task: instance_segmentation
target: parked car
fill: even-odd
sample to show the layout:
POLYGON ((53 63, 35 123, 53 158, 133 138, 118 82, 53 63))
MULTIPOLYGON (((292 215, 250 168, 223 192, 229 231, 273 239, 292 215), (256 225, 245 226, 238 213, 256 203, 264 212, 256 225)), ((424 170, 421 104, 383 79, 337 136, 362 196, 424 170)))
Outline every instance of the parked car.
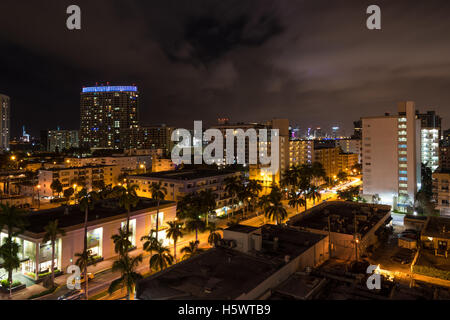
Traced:
POLYGON ((59 300, 77 300, 81 299, 82 294, 83 296, 83 291, 81 290, 72 290, 61 296, 56 299, 59 300))

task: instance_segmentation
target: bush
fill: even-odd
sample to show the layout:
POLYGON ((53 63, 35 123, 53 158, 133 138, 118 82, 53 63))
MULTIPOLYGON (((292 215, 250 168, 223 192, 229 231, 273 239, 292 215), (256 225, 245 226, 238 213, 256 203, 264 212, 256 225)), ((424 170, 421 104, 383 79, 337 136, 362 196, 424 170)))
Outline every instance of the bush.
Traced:
MULTIPOLYGON (((9 284, 8 280, 2 280, 1 282, 1 286, 5 288, 8 288, 9 290, 9 284)), ((22 285, 23 284, 19 281, 13 281, 12 288, 22 285)))
POLYGON ((420 265, 415 265, 413 268, 413 272, 427 276, 432 277, 438 278, 446 280, 450 280, 450 271, 441 270, 431 267, 420 265))

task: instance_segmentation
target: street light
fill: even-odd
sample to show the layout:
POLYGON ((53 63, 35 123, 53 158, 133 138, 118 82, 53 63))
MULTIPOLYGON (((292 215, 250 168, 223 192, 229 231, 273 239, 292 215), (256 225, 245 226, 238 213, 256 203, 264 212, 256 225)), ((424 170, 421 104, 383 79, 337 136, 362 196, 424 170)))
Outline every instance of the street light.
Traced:
POLYGON ((38 209, 40 209, 40 191, 39 193, 41 186, 39 185, 37 185, 38 197, 38 209))

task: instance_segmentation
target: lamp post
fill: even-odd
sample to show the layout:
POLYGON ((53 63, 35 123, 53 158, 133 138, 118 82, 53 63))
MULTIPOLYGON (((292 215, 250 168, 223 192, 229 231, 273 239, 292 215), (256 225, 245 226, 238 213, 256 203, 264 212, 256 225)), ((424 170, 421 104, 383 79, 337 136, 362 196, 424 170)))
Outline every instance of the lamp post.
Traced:
POLYGON ((41 186, 39 185, 37 185, 38 202, 38 211, 40 208, 40 190, 41 186))

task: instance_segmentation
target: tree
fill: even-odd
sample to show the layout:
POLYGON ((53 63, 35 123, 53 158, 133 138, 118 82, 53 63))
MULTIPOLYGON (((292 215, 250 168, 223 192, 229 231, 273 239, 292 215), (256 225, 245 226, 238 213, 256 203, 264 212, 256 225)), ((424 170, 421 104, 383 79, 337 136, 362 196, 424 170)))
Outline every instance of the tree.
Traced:
MULTIPOLYGON (((87 229, 89 209, 90 210, 94 209, 95 204, 98 199, 98 194, 93 191, 89 193, 85 187, 78 193, 77 197, 80 199, 79 204, 80 209, 85 212, 84 227, 84 241, 83 252, 79 255, 79 259, 84 259, 83 269, 84 276, 86 280, 85 283, 85 293, 86 301, 88 298, 88 290, 87 269, 89 257, 91 251, 87 249, 87 229)), ((81 270, 81 265, 80 268, 81 270)))
POLYGON ((342 182, 346 181, 348 178, 348 174, 346 172, 342 171, 340 171, 337 175, 338 180, 342 182))
MULTIPOLYGON (((1 204, 0 207, 1 208, 0 215, 0 230, 2 230, 5 226, 7 230, 7 245, 4 249, 3 253, 6 254, 7 259, 10 259, 11 266, 14 266, 14 253, 16 248, 14 244, 13 237, 14 237, 23 232, 27 224, 25 213, 14 206, 5 205, 1 204)), ((12 284, 12 273, 15 268, 9 269, 4 268, 8 271, 8 282, 12 284)))
POLYGON ((92 250, 88 250, 86 249, 79 253, 75 253, 76 260, 75 263, 80 269, 81 270, 83 270, 83 273, 85 281, 85 299, 88 300, 88 287, 87 282, 88 284, 88 278, 87 269, 88 265, 94 264, 95 265, 94 255, 92 254, 92 250))
POLYGON ((307 198, 313 200, 313 204, 315 205, 316 201, 320 200, 321 198, 321 194, 318 187, 315 185, 311 185, 311 186, 307 192, 307 198))
POLYGON ((436 211, 435 209, 435 205, 431 200, 429 196, 426 192, 421 189, 416 195, 416 209, 419 214, 432 215, 434 215, 436 211))
MULTIPOLYGON (((129 227, 131 208, 136 207, 139 201, 136 190, 140 188, 136 185, 127 185, 127 187, 119 187, 121 186, 114 187, 112 192, 119 198, 119 206, 123 207, 127 212, 126 227, 125 232, 131 236, 131 233, 129 227)), ((128 248, 125 249, 128 250, 128 248)), ((159 203, 158 206, 159 208, 159 203)))
POLYGON ((240 191, 242 187, 241 179, 235 176, 231 176, 233 177, 228 177, 224 179, 225 189, 225 191, 232 200, 232 210, 234 213, 237 196, 240 191))
POLYGON ((61 182, 57 179, 51 183, 50 188, 51 188, 53 193, 55 193, 59 196, 63 189, 61 182))
POLYGON ((12 274, 14 270, 18 269, 20 266, 20 260, 19 255, 20 245, 15 242, 12 237, 7 237, 4 241, 3 245, 1 245, 0 250, 0 256, 3 261, 2 265, 4 269, 8 272, 8 282, 11 288, 13 282, 12 278, 12 274))
POLYGON ((155 251, 157 252, 150 258, 150 267, 152 270, 159 271, 166 269, 169 266, 173 264, 174 259, 172 255, 170 254, 170 250, 166 247, 164 247, 161 243, 155 251))
POLYGON ((213 246, 217 246, 217 244, 222 238, 221 234, 217 231, 222 230, 222 228, 218 228, 215 224, 211 223, 207 228, 208 232, 209 230, 208 243, 213 246))
POLYGON ((128 233, 125 228, 118 228, 118 233, 112 236, 111 239, 113 240, 115 253, 116 252, 117 254, 118 252, 119 258, 127 254, 128 250, 132 245, 131 241, 129 240, 130 236, 130 235, 129 231, 128 233))
POLYGON ((73 187, 71 187, 69 188, 64 190, 63 195, 66 200, 66 206, 69 203, 70 199, 74 194, 75 191, 74 191, 73 187))
POLYGON ((197 242, 198 240, 198 232, 202 232, 205 231, 206 226, 204 221, 202 220, 197 216, 193 216, 193 217, 187 220, 185 224, 185 227, 187 231, 194 232, 195 230, 195 238, 197 242))
POLYGON ((185 260, 204 252, 204 249, 202 249, 198 248, 199 242, 197 241, 191 241, 188 246, 186 246, 181 249, 181 253, 185 253, 184 254, 182 259, 185 260))
POLYGON ((263 188, 260 182, 256 180, 250 180, 247 185, 246 187, 248 191, 248 194, 250 199, 250 203, 254 209, 255 205, 256 207, 256 202, 258 199, 260 192, 262 192, 263 188))
POLYGON ((216 208, 216 200, 217 196, 211 189, 201 190, 198 196, 199 198, 200 208, 200 212, 205 215, 205 222, 206 226, 208 226, 209 220, 208 218, 210 213, 216 208))
POLYGON ((122 274, 120 278, 112 281, 108 289, 108 293, 111 294, 115 291, 122 286, 127 289, 127 300, 130 300, 130 296, 133 295, 134 297, 135 287, 138 281, 144 277, 136 271, 138 266, 143 260, 142 254, 135 257, 130 257, 126 254, 119 257, 119 259, 113 263, 112 270, 114 272, 118 271, 122 274))
POLYGON ((176 262, 176 252, 177 254, 176 248, 177 240, 183 237, 182 227, 183 225, 184 224, 176 221, 170 221, 172 222, 167 222, 167 223, 169 227, 166 232, 166 234, 168 238, 173 240, 174 242, 174 259, 176 262))
POLYGON ((295 208, 298 214, 299 209, 298 211, 299 206, 303 206, 307 205, 305 203, 306 201, 300 192, 290 191, 288 200, 289 199, 288 203, 290 207, 295 208))
POLYGON ((160 200, 164 200, 165 196, 167 193, 166 187, 162 187, 162 182, 158 182, 160 183, 153 183, 150 187, 150 191, 152 195, 152 198, 157 201, 156 225, 156 241, 158 241, 159 223, 159 214, 160 200))
POLYGON ((337 191, 338 197, 339 199, 347 201, 354 201, 358 199, 360 191, 360 186, 352 186, 343 190, 339 190, 337 191))
POLYGON ((266 217, 276 222, 277 225, 281 223, 281 221, 285 219, 287 216, 287 212, 283 205, 281 201, 281 196, 277 196, 276 194, 270 195, 271 202, 267 209, 265 213, 266 217))
POLYGON ((92 189, 96 191, 100 191, 104 190, 106 186, 104 180, 96 180, 94 181, 93 181, 92 185, 92 189))
POLYGON ((141 237, 141 241, 145 241, 143 245, 143 249, 148 252, 150 252, 150 255, 152 255, 152 252, 156 250, 158 248, 159 244, 159 243, 156 238, 156 237, 153 236, 153 232, 152 231, 149 235, 141 237))
POLYGON ((64 230, 59 228, 58 224, 58 220, 53 220, 55 221, 51 221, 44 227, 45 233, 43 239, 43 243, 51 242, 52 251, 51 270, 51 283, 53 288, 55 284, 54 281, 55 277, 54 272, 55 268, 54 264, 56 248, 56 241, 59 235, 60 236, 62 237, 66 235, 64 230))

